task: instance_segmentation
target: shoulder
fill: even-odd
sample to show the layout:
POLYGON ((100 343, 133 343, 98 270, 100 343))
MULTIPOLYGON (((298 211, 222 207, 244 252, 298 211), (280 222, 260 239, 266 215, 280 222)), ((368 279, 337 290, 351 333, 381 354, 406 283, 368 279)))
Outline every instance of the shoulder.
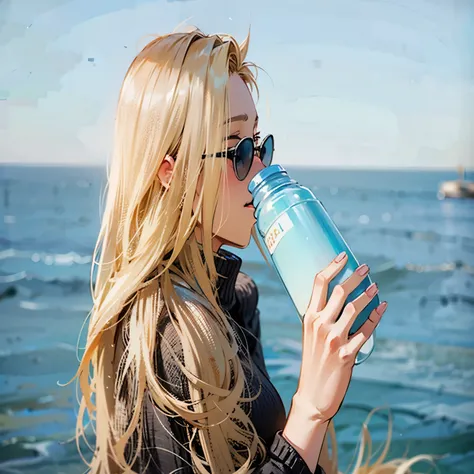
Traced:
POLYGON ((201 355, 205 358, 214 356, 212 351, 218 350, 213 343, 213 334, 215 333, 210 326, 213 322, 209 308, 199 295, 194 294, 191 289, 175 288, 182 300, 178 310, 183 313, 177 318, 173 312, 164 307, 158 319, 155 349, 155 371, 159 381, 167 391, 180 400, 189 400, 189 380, 185 372, 189 370, 195 374, 197 369, 193 365, 193 341, 189 339, 190 335, 202 345, 201 355))
POLYGON ((157 323, 157 327, 154 359, 156 376, 167 391, 180 400, 189 399, 189 392, 188 379, 184 373, 183 369, 186 364, 185 355, 186 347, 186 340, 183 341, 183 330, 186 332, 181 326, 182 322, 187 320, 197 322, 196 327, 199 328, 204 326, 206 310, 204 305, 188 286, 176 285, 175 290, 181 300, 180 311, 186 312, 178 319, 167 306, 163 304, 157 323))
MULTIPOLYGON (((170 312, 166 306, 163 306, 157 325, 157 338, 156 343, 157 355, 165 366, 163 369, 173 368, 184 362, 182 334, 177 318, 170 312)), ((205 303, 196 295, 190 289, 182 287, 175 288, 181 299, 182 304, 179 309, 187 314, 181 316, 181 321, 191 318, 195 323, 196 329, 204 327, 209 323, 208 318, 206 318, 207 310, 205 303)), ((170 375, 169 370, 165 370, 164 373, 170 375)))

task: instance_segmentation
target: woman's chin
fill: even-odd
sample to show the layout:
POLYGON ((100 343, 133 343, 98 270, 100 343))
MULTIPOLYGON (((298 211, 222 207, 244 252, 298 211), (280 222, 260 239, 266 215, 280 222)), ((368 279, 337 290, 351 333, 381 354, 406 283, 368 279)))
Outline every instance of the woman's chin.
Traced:
POLYGON ((223 244, 223 245, 240 249, 244 249, 248 247, 250 243, 251 239, 251 235, 249 232, 248 239, 247 237, 244 241, 244 238, 240 239, 237 241, 226 240, 223 244))

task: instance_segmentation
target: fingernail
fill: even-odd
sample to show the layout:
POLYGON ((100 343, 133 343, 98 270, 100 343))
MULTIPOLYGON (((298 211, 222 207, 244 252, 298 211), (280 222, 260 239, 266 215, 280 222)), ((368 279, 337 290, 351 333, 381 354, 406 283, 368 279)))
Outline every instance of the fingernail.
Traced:
POLYGON ((367 288, 366 293, 369 297, 373 297, 377 292, 378 291, 377 284, 375 283, 373 283, 367 288))
POLYGON ((362 276, 366 275, 369 271, 369 267, 365 264, 364 264, 360 266, 356 271, 358 275, 362 276))
POLYGON ((376 308, 376 313, 377 311, 378 315, 382 315, 385 311, 387 307, 387 303, 388 302, 384 301, 376 308))
POLYGON ((339 263, 345 258, 346 254, 346 252, 341 252, 335 259, 334 261, 337 263, 339 263))

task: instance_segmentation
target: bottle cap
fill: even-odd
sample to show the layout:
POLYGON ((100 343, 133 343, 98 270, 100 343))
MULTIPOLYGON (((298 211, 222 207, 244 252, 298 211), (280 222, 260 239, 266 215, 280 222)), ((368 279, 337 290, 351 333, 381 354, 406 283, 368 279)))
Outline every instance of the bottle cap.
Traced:
POLYGON ((287 171, 280 165, 276 164, 265 168, 258 172, 250 182, 248 186, 249 192, 253 194, 253 192, 262 182, 266 180, 273 175, 282 173, 287 174, 287 171))

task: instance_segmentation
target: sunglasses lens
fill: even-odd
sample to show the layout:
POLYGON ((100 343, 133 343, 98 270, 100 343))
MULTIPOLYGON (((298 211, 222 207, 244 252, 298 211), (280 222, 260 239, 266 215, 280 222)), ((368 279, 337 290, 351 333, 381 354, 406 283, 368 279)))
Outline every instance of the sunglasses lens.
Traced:
POLYGON ((244 180, 248 174, 251 168, 253 159, 254 151, 254 146, 253 141, 250 137, 246 138, 240 142, 235 151, 235 169, 238 180, 244 180))
POLYGON ((273 159, 274 147, 274 139, 272 135, 269 135, 264 141, 261 146, 260 153, 260 158, 264 166, 267 167, 271 165, 273 159))

